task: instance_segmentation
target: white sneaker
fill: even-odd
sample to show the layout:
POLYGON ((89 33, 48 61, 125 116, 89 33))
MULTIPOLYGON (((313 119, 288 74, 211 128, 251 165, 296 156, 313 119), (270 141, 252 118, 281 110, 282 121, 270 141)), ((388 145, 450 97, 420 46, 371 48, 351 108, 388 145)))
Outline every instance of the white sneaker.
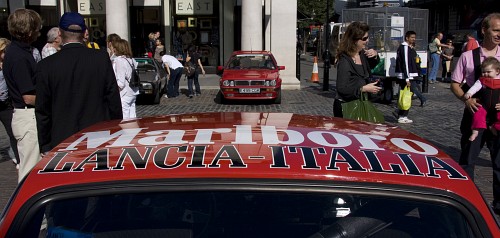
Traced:
POLYGON ((412 123, 413 122, 412 120, 407 118, 408 117, 401 117, 398 119, 398 123, 406 123, 404 124, 408 123, 412 123))

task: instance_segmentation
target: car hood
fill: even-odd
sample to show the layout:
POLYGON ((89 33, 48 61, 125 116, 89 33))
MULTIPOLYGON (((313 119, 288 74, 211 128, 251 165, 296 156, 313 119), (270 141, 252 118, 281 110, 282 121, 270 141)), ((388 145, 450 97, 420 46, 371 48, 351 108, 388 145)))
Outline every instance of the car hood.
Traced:
POLYGON ((234 70, 226 69, 223 74, 222 77, 224 79, 230 79, 235 80, 242 79, 240 80, 259 79, 270 79, 268 80, 277 79, 279 76, 279 70, 244 70, 238 69, 240 70, 234 70))

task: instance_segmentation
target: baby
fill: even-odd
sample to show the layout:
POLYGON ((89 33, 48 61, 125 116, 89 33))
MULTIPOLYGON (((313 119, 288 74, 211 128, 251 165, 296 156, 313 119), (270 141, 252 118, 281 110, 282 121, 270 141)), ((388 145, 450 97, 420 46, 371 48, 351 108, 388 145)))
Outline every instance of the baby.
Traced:
MULTIPOLYGON (((482 77, 478 80, 475 83, 464 95, 464 99, 469 99, 476 93, 483 88, 487 88, 490 92, 494 90, 500 89, 500 61, 493 57, 487 57, 481 65, 482 73, 482 77)), ((488 102, 482 102, 483 104, 473 115, 472 128, 472 133, 468 140, 474 141, 479 134, 479 130, 483 130, 487 128, 486 123, 487 111, 491 106, 492 102, 488 103, 491 105, 484 105, 488 102)), ((497 135, 496 134, 500 129, 500 112, 497 112, 496 119, 491 128, 493 134, 497 135)), ((499 103, 495 101, 494 104, 499 103)))

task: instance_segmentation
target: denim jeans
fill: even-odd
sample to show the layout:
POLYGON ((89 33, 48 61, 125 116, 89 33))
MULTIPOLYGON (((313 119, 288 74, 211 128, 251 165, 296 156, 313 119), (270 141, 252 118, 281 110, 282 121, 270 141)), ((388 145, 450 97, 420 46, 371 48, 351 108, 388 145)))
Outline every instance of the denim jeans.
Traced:
POLYGON ((201 91, 198 79, 199 73, 197 72, 195 72, 193 76, 194 77, 188 77, 188 86, 189 96, 193 96, 194 95, 193 88, 193 81, 194 83, 195 89, 195 93, 197 94, 201 94, 201 91))
POLYGON ((183 67, 180 67, 176 69, 171 69, 170 72, 171 72, 170 79, 168 80, 166 93, 168 97, 175 97, 179 95, 178 88, 179 90, 179 82, 182 75, 183 67))
POLYGON ((416 80, 410 80, 411 86, 410 84, 410 89, 419 99, 421 103, 425 102, 427 100, 423 95, 419 89, 418 85, 420 82, 416 80))
POLYGON ((440 59, 440 55, 436 53, 432 53, 431 56, 431 69, 429 75, 429 81, 431 81, 435 82, 437 77, 439 67, 440 59))

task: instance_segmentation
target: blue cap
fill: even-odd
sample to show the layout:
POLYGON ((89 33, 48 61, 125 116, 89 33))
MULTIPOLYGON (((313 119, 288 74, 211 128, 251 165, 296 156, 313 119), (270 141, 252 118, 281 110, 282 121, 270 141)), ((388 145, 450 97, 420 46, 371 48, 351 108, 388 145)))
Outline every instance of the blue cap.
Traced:
POLYGON ((60 19, 59 26, 59 28, 65 31, 73 32, 77 33, 81 33, 85 32, 86 28, 85 22, 83 16, 80 14, 76 12, 65 12, 60 19), (81 30, 68 29, 72 25, 76 25, 81 27, 81 30))

